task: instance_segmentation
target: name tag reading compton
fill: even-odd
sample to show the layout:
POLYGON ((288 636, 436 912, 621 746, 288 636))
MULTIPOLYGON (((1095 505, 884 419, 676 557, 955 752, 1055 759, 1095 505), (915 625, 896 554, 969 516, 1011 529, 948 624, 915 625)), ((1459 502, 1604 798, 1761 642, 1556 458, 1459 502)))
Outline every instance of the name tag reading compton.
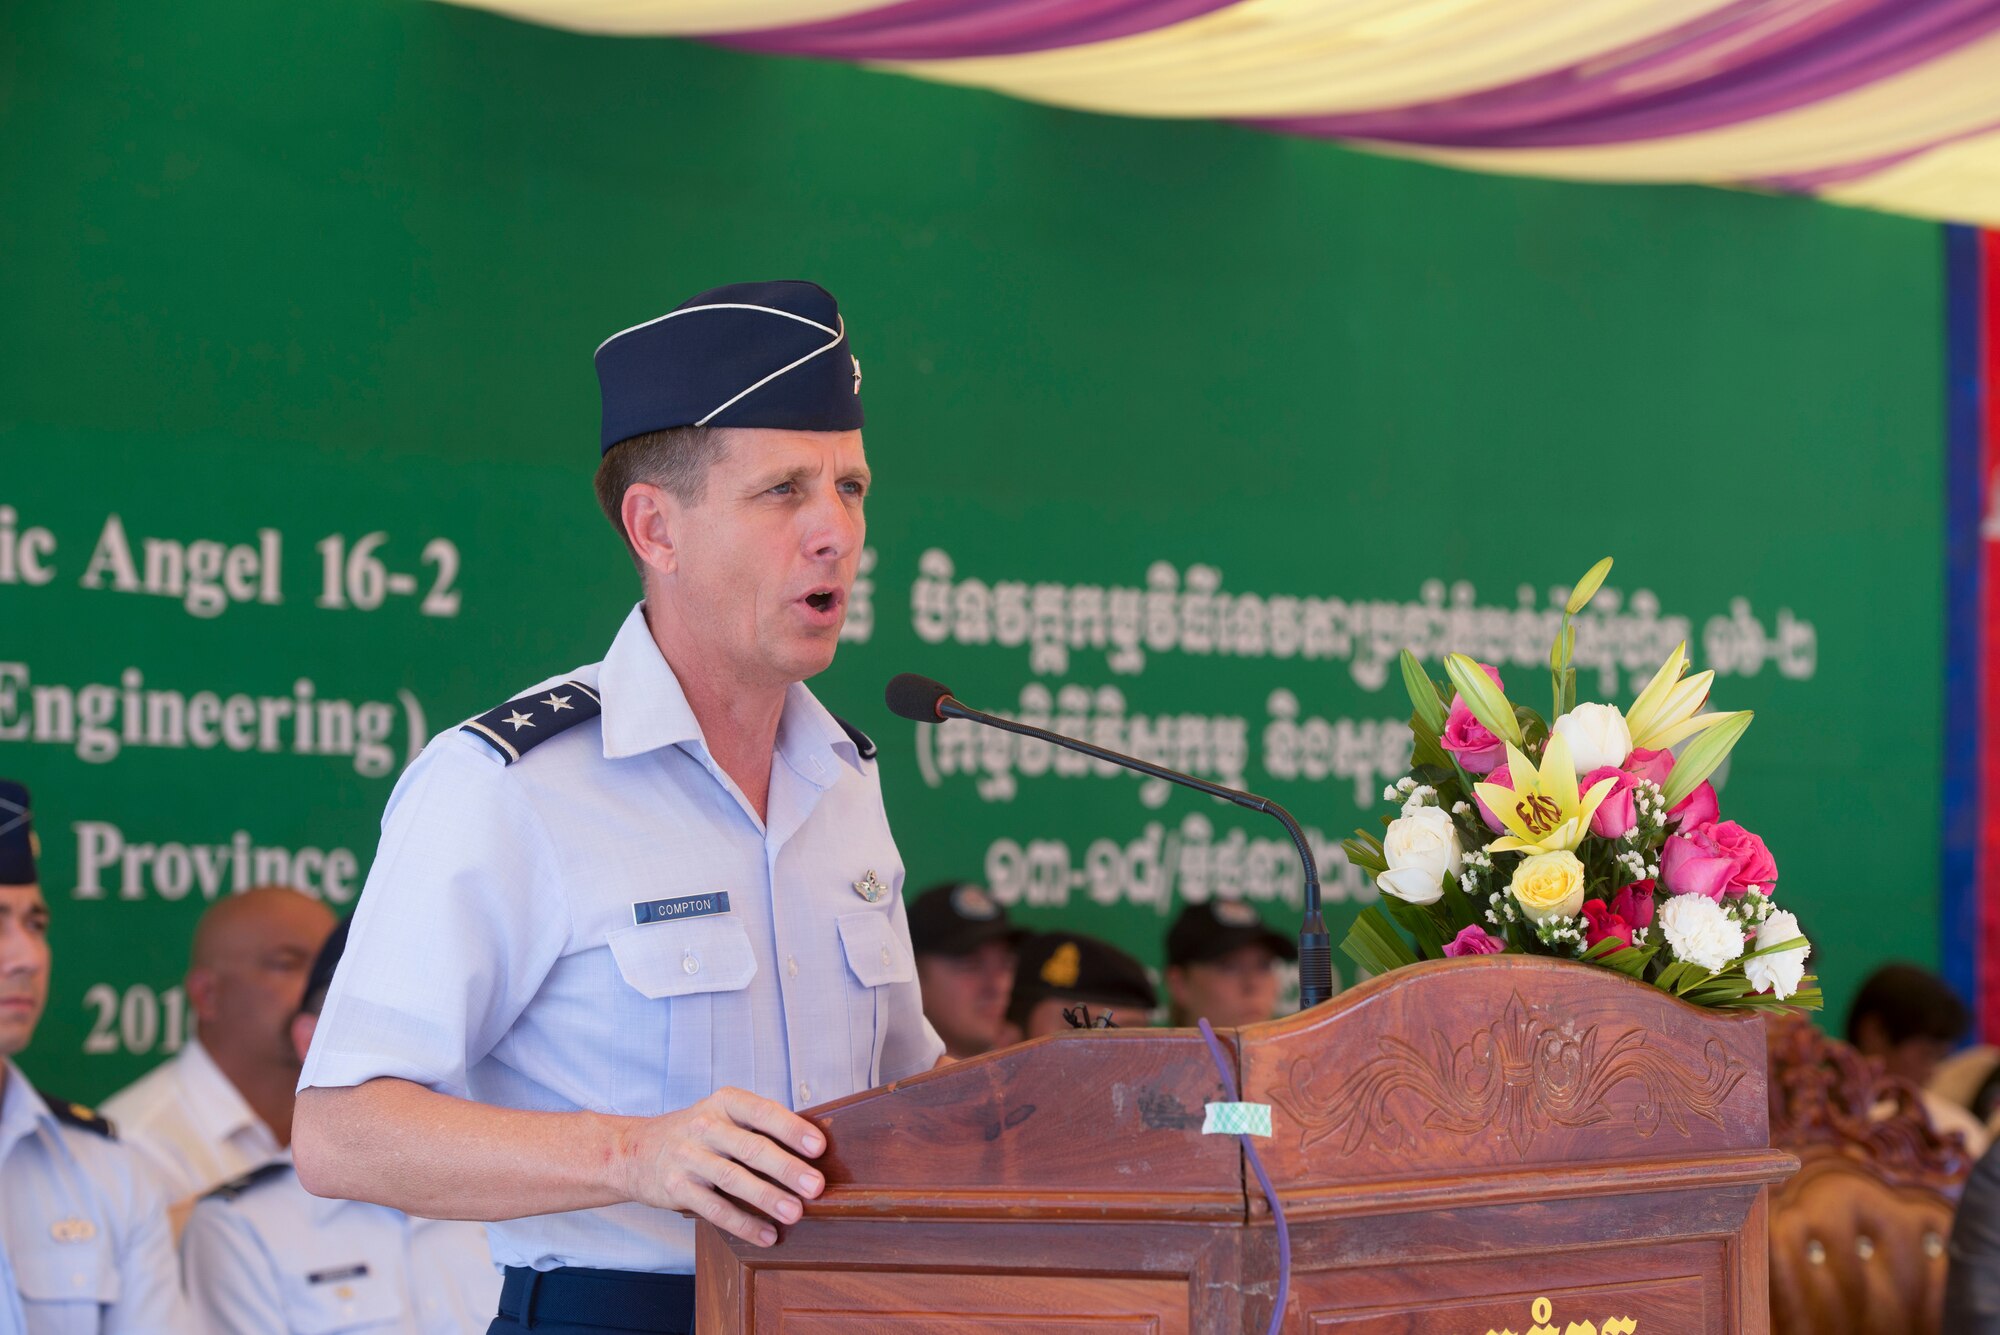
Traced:
POLYGON ((636 903, 632 906, 636 925, 641 925, 725 914, 731 911, 728 892, 714 892, 706 894, 636 903))

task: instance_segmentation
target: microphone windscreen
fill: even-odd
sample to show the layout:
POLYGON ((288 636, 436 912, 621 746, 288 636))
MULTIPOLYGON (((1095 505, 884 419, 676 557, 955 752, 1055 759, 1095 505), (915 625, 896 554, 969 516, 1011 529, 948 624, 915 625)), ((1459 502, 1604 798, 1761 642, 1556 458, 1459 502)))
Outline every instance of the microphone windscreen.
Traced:
POLYGON ((903 718, 920 722, 935 723, 940 721, 939 703, 951 694, 949 688, 934 680, 912 673, 896 675, 888 684, 885 693, 885 701, 891 712, 903 718))

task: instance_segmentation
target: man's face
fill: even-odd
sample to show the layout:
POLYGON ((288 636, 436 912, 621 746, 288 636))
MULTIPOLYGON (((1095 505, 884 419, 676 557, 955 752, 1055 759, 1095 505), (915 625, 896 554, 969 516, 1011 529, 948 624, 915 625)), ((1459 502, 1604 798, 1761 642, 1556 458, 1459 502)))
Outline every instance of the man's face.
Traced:
POLYGON ((1279 985, 1276 957, 1265 945, 1249 944, 1209 961, 1170 966, 1165 981, 1177 1007, 1188 1024, 1206 1017, 1214 1027, 1238 1027, 1270 1020, 1276 1008, 1279 985))
POLYGON ((290 891, 253 891, 256 902, 230 905, 234 912, 199 941, 199 960, 189 975, 190 998, 199 1020, 201 1041, 210 1051, 296 1067, 289 1023, 298 1009, 312 962, 334 925, 333 914, 318 902, 290 891))
POLYGON ((27 1048, 46 1004, 51 955, 47 935, 49 912, 38 885, 0 885, 0 1058, 13 1057, 27 1048))
POLYGON ((709 666, 746 685, 782 685, 812 677, 831 664, 845 617, 865 537, 864 501, 870 482, 860 431, 826 432, 731 428, 723 456, 711 465, 701 502, 690 507, 663 493, 673 554, 665 586, 673 613, 709 666))
POLYGON ((1015 972, 1015 955, 1010 945, 1003 940, 989 942, 964 955, 918 954, 917 962, 924 1012, 954 1058, 973 1056, 998 1046, 1015 972))

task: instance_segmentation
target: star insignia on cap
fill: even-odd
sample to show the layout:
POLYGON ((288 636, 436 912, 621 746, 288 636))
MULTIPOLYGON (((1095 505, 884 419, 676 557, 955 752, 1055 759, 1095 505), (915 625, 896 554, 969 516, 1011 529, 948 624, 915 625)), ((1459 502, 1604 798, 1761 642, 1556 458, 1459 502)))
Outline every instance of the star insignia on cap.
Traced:
POLYGON ((553 713, 572 708, 570 696, 559 696, 552 692, 550 696, 539 702, 548 706, 553 713))
POLYGON ((502 721, 510 725, 517 733, 523 726, 530 727, 534 726, 534 720, 529 716, 522 713, 517 709, 502 721))
POLYGON ((871 904, 879 902, 888 894, 888 887, 879 881, 874 871, 870 869, 865 873, 863 878, 853 884, 853 888, 858 895, 871 904))

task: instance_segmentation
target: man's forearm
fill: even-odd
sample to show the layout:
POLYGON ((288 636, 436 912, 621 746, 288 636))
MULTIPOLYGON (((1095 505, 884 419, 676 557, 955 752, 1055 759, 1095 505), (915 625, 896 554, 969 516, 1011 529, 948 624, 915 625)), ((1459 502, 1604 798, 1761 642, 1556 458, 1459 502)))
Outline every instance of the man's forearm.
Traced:
POLYGON ((618 1188, 622 1129, 632 1120, 592 1112, 546 1113, 492 1107, 451 1097, 403 1080, 380 1078, 355 1087, 310 1087, 298 1096, 293 1129, 293 1154, 302 1183, 315 1195, 369 1201, 425 1218, 489 1221, 604 1206, 628 1199, 618 1188))

